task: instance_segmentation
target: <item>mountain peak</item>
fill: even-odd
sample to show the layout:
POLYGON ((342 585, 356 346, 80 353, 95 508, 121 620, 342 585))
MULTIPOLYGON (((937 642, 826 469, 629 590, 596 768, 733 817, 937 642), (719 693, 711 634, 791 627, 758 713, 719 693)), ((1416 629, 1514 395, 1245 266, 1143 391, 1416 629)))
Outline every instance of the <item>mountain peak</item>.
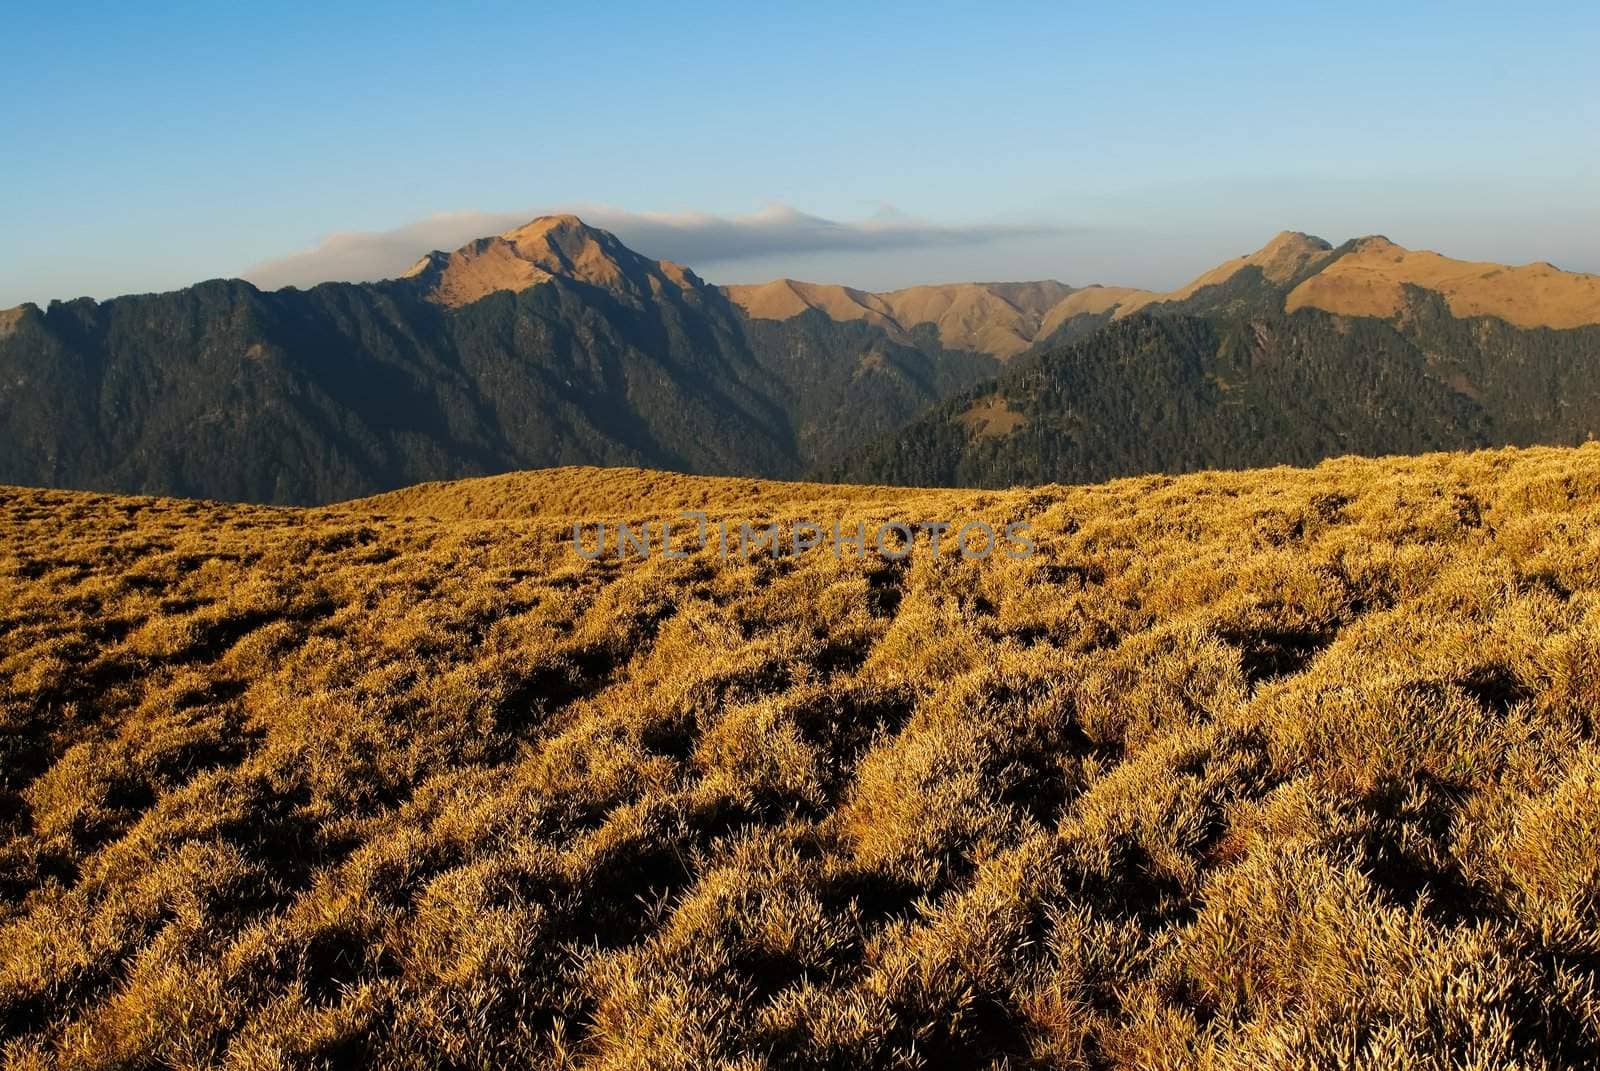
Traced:
POLYGON ((1351 245, 1352 252, 1361 253, 1376 254, 1395 253, 1405 254, 1409 251, 1393 242, 1385 236, 1380 234, 1374 234, 1355 239, 1351 245))
POLYGON ((608 231, 589 226, 574 214, 543 215, 497 236, 478 239, 449 254, 437 250, 422 258, 404 275, 424 287, 430 300, 456 308, 501 290, 520 291, 559 278, 590 284, 637 299, 672 289, 689 292, 703 285, 690 270, 668 261, 652 261, 632 251, 608 231))
POLYGON ((1302 232, 1290 230, 1285 230, 1280 232, 1259 251, 1255 256, 1274 255, 1290 251, 1311 253, 1331 251, 1333 247, 1330 243, 1319 237, 1302 232))
POLYGON ((527 223, 504 233, 503 236, 510 237, 522 232, 535 231, 546 231, 554 229, 590 229, 578 215, 567 213, 558 213, 538 216, 527 223))
POLYGON ((1296 231, 1285 230, 1281 232, 1255 253, 1243 258, 1243 266, 1258 266, 1269 281, 1282 285, 1306 270, 1328 259, 1333 250, 1332 244, 1319 237, 1296 231))
POLYGON ((608 233, 585 224, 578 216, 571 214, 556 214, 537 217, 525 224, 502 233, 498 236, 514 243, 527 242, 540 242, 569 243, 575 241, 589 241, 600 242, 607 238, 616 239, 608 233))

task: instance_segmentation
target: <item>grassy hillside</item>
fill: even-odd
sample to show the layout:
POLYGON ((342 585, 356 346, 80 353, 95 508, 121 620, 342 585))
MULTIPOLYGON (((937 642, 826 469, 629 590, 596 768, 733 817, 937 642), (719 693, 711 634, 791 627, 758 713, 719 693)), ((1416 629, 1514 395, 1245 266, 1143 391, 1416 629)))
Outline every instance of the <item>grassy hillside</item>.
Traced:
POLYGON ((0 1048, 6 1067, 298 1066, 672 1068, 1574 1067, 1594 1061, 1600 1037, 1600 446, 1437 456, 1001 492, 904 492, 578 470, 470 482, 314 511, 0 489, 0 1048), (730 518, 1030 521, 1038 554, 971 562, 921 546, 903 563, 814 552, 787 558, 580 561, 570 547, 571 518, 639 517, 702 504, 730 518))
POLYGON ((726 516, 757 518, 776 509, 797 517, 825 516, 831 521, 842 507, 892 513, 895 506, 935 507, 974 500, 972 495, 951 496, 946 490, 765 480, 745 477, 710 477, 633 468, 603 468, 572 466, 463 480, 426 483, 338 505, 337 510, 351 514, 414 515, 456 520, 498 520, 572 517, 589 526, 602 520, 647 521, 656 517, 670 521, 681 511, 700 510, 726 516))

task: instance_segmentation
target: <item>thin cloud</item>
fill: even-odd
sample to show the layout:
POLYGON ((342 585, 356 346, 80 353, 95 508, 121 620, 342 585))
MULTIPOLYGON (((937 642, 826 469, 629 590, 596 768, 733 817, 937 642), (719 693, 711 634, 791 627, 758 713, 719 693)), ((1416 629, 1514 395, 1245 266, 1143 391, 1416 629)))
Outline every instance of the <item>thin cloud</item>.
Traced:
MULTIPOLYGON (((803 213, 784 205, 773 205, 750 215, 726 216, 704 213, 635 213, 603 206, 573 208, 587 223, 612 231, 628 246, 652 257, 677 261, 697 269, 788 254, 863 253, 933 247, 971 246, 1058 233, 1061 228, 1043 224, 941 225, 906 217, 886 205, 864 221, 839 221, 803 213)), ((308 286, 327 281, 368 281, 398 276, 426 252, 437 249, 452 250, 476 238, 509 230, 541 213, 524 211, 507 213, 465 212, 439 214, 389 230, 336 232, 312 248, 260 263, 242 274, 260 287, 308 286)))

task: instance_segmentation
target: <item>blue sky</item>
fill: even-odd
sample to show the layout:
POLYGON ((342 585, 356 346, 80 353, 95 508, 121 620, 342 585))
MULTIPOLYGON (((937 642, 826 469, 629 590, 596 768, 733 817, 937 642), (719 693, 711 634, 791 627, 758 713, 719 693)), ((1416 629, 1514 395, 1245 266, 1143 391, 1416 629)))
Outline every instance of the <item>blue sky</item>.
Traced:
POLYGON ((1041 277, 1168 286, 1291 227, 1338 240, 1370 232, 1458 256, 1600 269, 1600 4, 1298 5, 859 4, 498 4, 166 5, 156 14, 129 5, 9 4, 0 43, 0 308, 18 301, 170 288, 313 248, 333 232, 387 232, 440 213, 508 214, 601 205, 627 241, 629 213, 706 213, 731 219, 782 209, 847 224, 878 216, 943 230, 927 247, 768 249, 692 265, 717 282, 790 274, 875 287, 948 279, 1041 277))

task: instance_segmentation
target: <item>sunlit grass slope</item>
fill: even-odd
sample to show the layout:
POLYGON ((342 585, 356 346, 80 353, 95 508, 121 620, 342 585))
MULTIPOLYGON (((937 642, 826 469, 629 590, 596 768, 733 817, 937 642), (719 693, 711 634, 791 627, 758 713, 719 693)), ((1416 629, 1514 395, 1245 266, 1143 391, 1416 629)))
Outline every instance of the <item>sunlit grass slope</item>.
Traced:
POLYGON ((677 1068, 1042 1067, 1571 1067, 1593 1063, 1600 1041, 1600 447, 1428 457, 992 493, 865 490, 575 469, 431 487, 350 506, 304 511, 0 489, 0 1031, 6 1067, 300 1066, 677 1068), (683 507, 756 519, 1027 519, 1040 552, 1030 559, 788 557, 581 561, 569 546, 572 518, 670 516, 683 507))
POLYGON ((766 511, 807 518, 805 510, 828 514, 827 521, 838 519, 841 504, 853 507, 851 517, 861 510, 879 514, 896 506, 964 504, 985 496, 937 490, 781 481, 747 477, 701 476, 625 467, 607 468, 572 466, 464 480, 425 483, 341 505, 342 510, 358 514, 405 514, 457 520, 488 520, 546 518, 576 518, 588 524, 621 519, 672 519, 678 511, 696 510, 717 516, 755 517, 766 511))

